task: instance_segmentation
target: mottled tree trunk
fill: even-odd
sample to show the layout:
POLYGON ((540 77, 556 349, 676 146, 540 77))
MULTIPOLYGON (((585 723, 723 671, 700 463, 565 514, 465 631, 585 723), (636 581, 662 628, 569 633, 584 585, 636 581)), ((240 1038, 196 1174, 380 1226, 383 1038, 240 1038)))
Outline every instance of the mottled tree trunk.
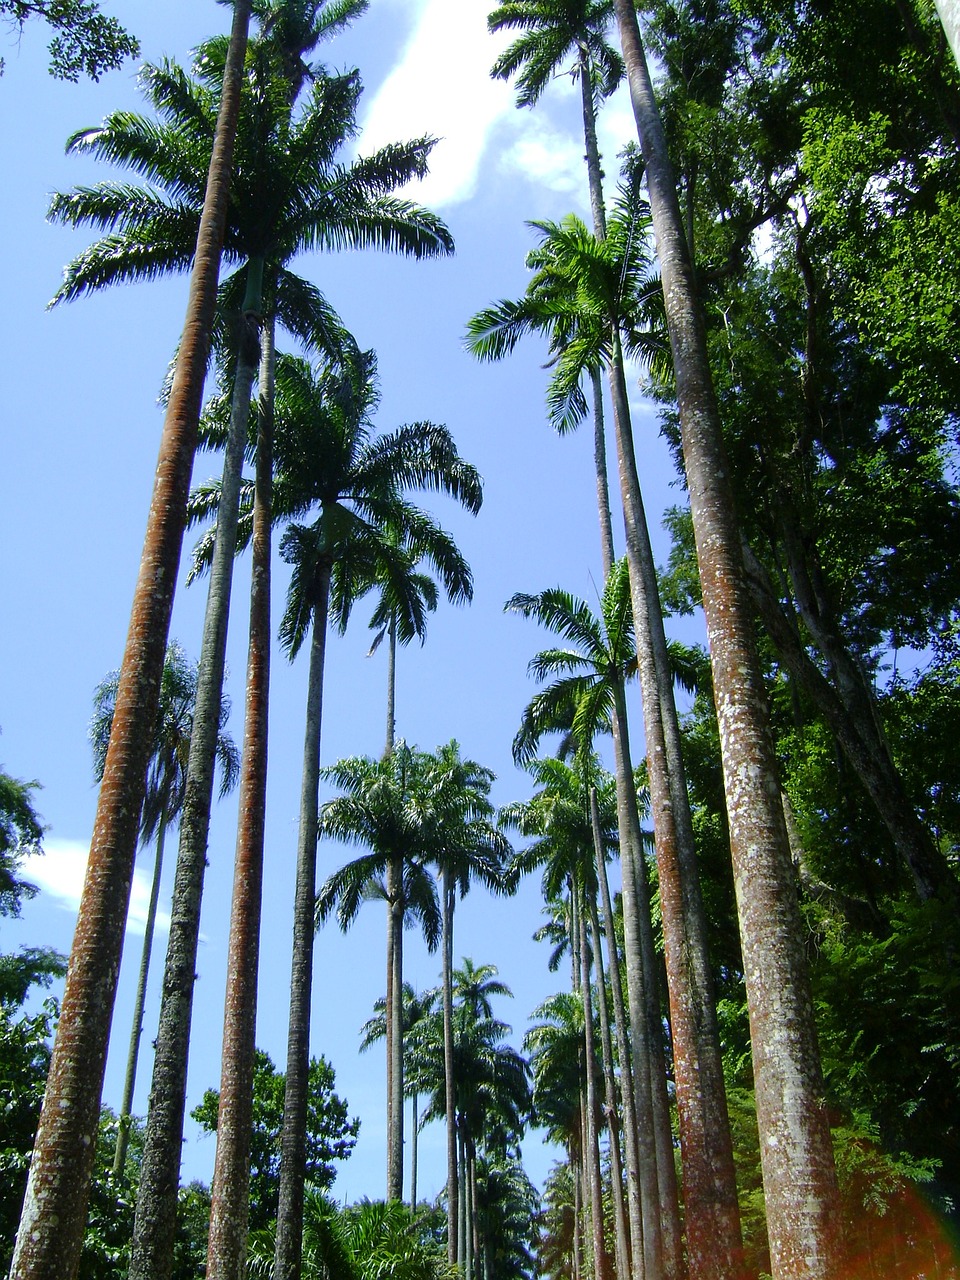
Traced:
POLYGON ((330 565, 320 568, 314 606, 308 685, 295 892, 287 1059, 281 1151, 280 1181, 273 1280, 299 1280, 301 1268, 310 1046, 310 1022, 315 924, 316 876, 319 804, 320 737, 322 721, 323 687, 330 581, 330 565))
POLYGON ((698 298, 666 146, 633 6, 628 0, 614 0, 647 179, 676 378, 684 462, 689 489, 713 671, 751 1029, 764 1184, 773 1273, 776 1279, 826 1280, 839 1272, 837 1188, 796 893, 781 806, 775 757, 767 723, 766 698, 753 639, 739 537, 698 298))
POLYGON ((231 589, 236 548, 242 466, 249 426, 251 393, 260 357, 259 316, 263 261, 248 263, 247 293, 240 322, 242 331, 235 378, 198 672, 198 682, 180 827, 180 837, 151 1089, 132 1242, 130 1280, 167 1280, 172 1270, 194 983, 217 742, 219 734, 231 589))
POLYGON ((245 1271, 249 1201, 250 1154, 265 823, 270 645, 270 598, 273 444, 274 323, 272 319, 263 327, 252 545, 252 571, 244 739, 240 784, 239 815, 228 954, 216 1155, 211 1191, 211 1208, 206 1280, 240 1280, 245 1271))
POLYGON ((122 1174, 129 1142, 130 1122, 136 1078, 146 993, 158 905, 166 833, 167 829, 166 802, 164 802, 156 834, 154 869, 145 927, 133 1020, 122 1099, 118 1119, 118 1135, 112 1170, 113 1179, 118 1180, 122 1174))
MULTIPOLYGON (((704 912, 676 708, 653 553, 640 488, 619 337, 614 334, 611 378, 634 618, 658 872, 680 1128, 689 1267, 694 1280, 730 1280, 742 1268, 742 1243, 734 1166, 704 912)), ((673 1267, 678 1265, 679 1224, 677 1220, 673 1267)), ((661 1142, 661 1162, 672 1157, 661 1142)))
POLYGON ((249 0, 237 0, 185 320, 171 393, 165 416, 154 488, 118 688, 112 729, 58 1027, 11 1269, 12 1280, 71 1280, 78 1267, 99 1118, 101 1091, 123 939, 122 922, 128 909, 150 747, 183 536, 187 500, 216 301, 220 257, 227 212, 241 80, 251 8, 249 0))

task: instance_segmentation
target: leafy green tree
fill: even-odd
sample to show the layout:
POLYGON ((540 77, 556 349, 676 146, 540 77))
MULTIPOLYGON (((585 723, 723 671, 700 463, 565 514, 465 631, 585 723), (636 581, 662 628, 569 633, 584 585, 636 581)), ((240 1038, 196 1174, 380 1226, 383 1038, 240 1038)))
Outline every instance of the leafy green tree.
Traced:
MULTIPOLYGON (((125 31, 117 19, 101 13, 99 5, 88 0, 0 0, 0 19, 22 31, 27 20, 37 18, 45 22, 54 34, 48 47, 50 56, 49 73, 56 78, 76 82, 82 73, 96 82, 104 71, 118 69, 127 57, 139 56, 139 42, 125 31)), ((4 60, 0 59, 0 75, 4 60)))
MULTIPOLYGON (((257 1050, 254 1078, 250 1151, 250 1231, 262 1231, 277 1217, 285 1079, 265 1052, 257 1050)), ((349 1119, 348 1104, 334 1092, 335 1074, 329 1063, 323 1057, 310 1060, 305 1177, 323 1192, 331 1187, 337 1174, 333 1161, 347 1160, 356 1142, 360 1125, 359 1118, 349 1119)), ((210 1088, 190 1115, 206 1132, 217 1132, 220 1094, 210 1088)))
POLYGON ((235 0, 232 27, 195 251, 186 319, 164 421, 157 474, 119 683, 114 731, 100 794, 84 890, 45 1099, 11 1274, 17 1280, 38 1280, 43 1275, 73 1276, 81 1247, 85 1202, 93 1165, 93 1135, 97 1122, 122 939, 115 922, 124 916, 132 878, 146 772, 183 534, 186 498, 196 442, 203 386, 214 321, 215 301, 250 16, 250 0, 235 0))
POLYGON ((23 900, 34 897, 37 891, 35 886, 21 879, 19 872, 20 861, 28 854, 39 851, 45 827, 33 804, 33 794, 39 787, 40 783, 20 781, 0 769, 0 916, 19 917, 23 900))

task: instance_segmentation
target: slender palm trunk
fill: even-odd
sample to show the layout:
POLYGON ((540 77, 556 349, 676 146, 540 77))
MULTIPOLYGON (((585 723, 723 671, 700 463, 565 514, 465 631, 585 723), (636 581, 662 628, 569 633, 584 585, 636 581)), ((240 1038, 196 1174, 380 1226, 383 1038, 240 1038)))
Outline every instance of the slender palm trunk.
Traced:
POLYGON ((594 1280, 611 1280, 611 1267, 605 1239, 602 1186, 597 1121, 598 1112, 596 1056, 590 978, 590 953, 587 940, 586 919, 587 912, 582 889, 577 913, 580 945, 580 962, 579 985, 584 1017, 584 1036, 583 1040, 585 1089, 584 1096, 586 1169, 590 1200, 594 1280))
POLYGON ((214 315, 221 249, 227 212, 241 80, 251 9, 250 0, 236 0, 230 41, 184 327, 172 389, 165 416, 153 494, 117 694, 115 712, 60 1017, 11 1268, 11 1280, 70 1280, 78 1266, 93 1164, 104 1070, 123 939, 118 923, 127 916, 152 731, 156 718, 161 676, 181 550, 187 499, 214 315))
POLYGON ((387 703, 385 757, 392 753, 395 739, 396 719, 396 672, 397 642, 396 617, 392 615, 388 627, 387 703))
POLYGON ((472 1233, 470 1217, 470 1200, 468 1150, 467 1137, 463 1123, 459 1127, 460 1150, 459 1155, 461 1196, 460 1197, 460 1231, 461 1235, 460 1254, 465 1280, 473 1280, 473 1266, 472 1233))
POLYGON ((236 547, 242 465, 249 424, 251 392, 259 359, 259 318, 262 265, 250 262, 241 324, 243 328, 235 377, 199 666, 197 691, 180 828, 180 838, 151 1091, 131 1251, 130 1280, 167 1280, 172 1268, 187 1076, 187 1066, 201 906, 213 788, 217 736, 219 732, 230 599, 236 547))
POLYGON ((415 1089, 412 1095, 411 1115, 412 1119, 411 1138, 411 1208, 415 1208, 417 1204, 418 1148, 418 1095, 415 1089))
MULTIPOLYGON (((613 910, 605 859, 600 859, 597 864, 605 933, 609 940, 610 966, 610 987, 613 998, 615 1027, 620 1065, 622 1099, 623 1103, 627 1198, 631 1257, 637 1270, 641 1275, 644 1255, 637 1126, 632 1059, 620 972, 613 910)), ((595 848, 601 847, 599 808, 595 788, 591 788, 590 805, 595 848)))
POLYGON ((442 1000, 443 1020, 445 1101, 447 1136, 447 1202, 448 1262, 455 1266, 460 1258, 458 1225, 460 1200, 457 1161, 457 1133, 453 1022, 452 973, 453 965, 453 916, 455 900, 455 889, 449 869, 445 867, 442 872, 443 913, 442 962, 442 1000))
POLYGON ((591 899, 589 906, 590 933, 595 962, 602 1061, 605 1096, 604 1114, 607 1122, 611 1172, 611 1194, 614 1216, 617 1264, 617 1275, 627 1277, 630 1273, 630 1248, 627 1222, 620 1140, 619 1110, 617 1104, 617 1092, 607 998, 607 978, 603 959, 599 918, 595 899, 591 899))
POLYGON ((402 1200, 403 1160, 403 1022, 402 979, 403 918, 404 911, 402 862, 400 858, 391 858, 387 875, 389 920, 391 931, 391 1020, 393 1028, 391 1048, 389 1086, 390 1090, 386 1200, 402 1200))
POLYGON ((320 743, 330 578, 330 564, 321 566, 314 604, 308 684, 295 891, 287 1061, 281 1151, 280 1181, 273 1280, 299 1280, 301 1270, 309 1066, 309 1042, 315 921, 316 875, 319 803, 320 743))
POLYGON ((649 911, 638 899, 635 865, 643 862, 638 805, 632 770, 623 685, 614 690, 613 731, 619 836, 621 852, 625 967, 630 1020, 641 1206, 644 1271, 645 1280, 661 1280, 663 1273, 663 1249, 656 1139, 651 1081, 653 1049, 647 1015, 647 987, 655 981, 654 973, 644 965, 641 937, 644 913, 649 924, 649 911))
POLYGON ((146 920, 134 1012, 122 1100, 118 1118, 118 1136, 112 1171, 115 1182, 122 1176, 129 1140, 130 1122, 142 1031, 145 1000, 157 913, 167 822, 165 804, 157 828, 153 876, 146 920))
POLYGON ((690 496, 713 671, 750 1019, 767 1218, 774 1277, 817 1280, 838 1274, 837 1188, 801 928, 761 673, 755 649, 739 537, 700 307, 676 194, 676 187, 633 5, 627 0, 614 0, 632 102, 644 159, 676 377, 683 453, 690 496))
POLYGON ((244 738, 240 785, 239 816, 229 939, 216 1156, 211 1191, 211 1210, 206 1273, 209 1280, 240 1280, 244 1272, 249 1203, 250 1153, 265 824, 270 644, 270 595, 273 445, 274 321, 263 326, 252 547, 252 572, 244 738))

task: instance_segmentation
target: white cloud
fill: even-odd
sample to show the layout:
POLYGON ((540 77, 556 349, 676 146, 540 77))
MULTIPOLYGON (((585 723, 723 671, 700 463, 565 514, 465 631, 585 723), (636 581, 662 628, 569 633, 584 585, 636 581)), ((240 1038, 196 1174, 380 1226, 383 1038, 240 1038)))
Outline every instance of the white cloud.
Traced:
MULTIPOLYGON (((40 887, 41 893, 55 900, 61 907, 74 913, 78 910, 82 892, 88 854, 88 845, 79 841, 46 839, 43 854, 27 856, 22 865, 23 879, 40 887)), ((127 925, 129 933, 142 936, 144 932, 152 877, 152 855, 146 868, 135 867, 127 925)), ((162 932, 169 928, 169 913, 158 910, 156 929, 162 932)))
POLYGON ((516 142, 501 153, 498 161, 505 170, 518 172, 530 181, 554 191, 573 194, 585 198, 586 186, 582 140, 548 127, 527 128, 516 142))
POLYGON ((485 24, 490 0, 425 0, 415 27, 400 60, 373 99, 363 123, 362 151, 368 152, 387 143, 428 133, 440 139, 430 158, 430 175, 412 191, 418 201, 435 208, 469 199, 475 190, 479 167, 491 129, 499 119, 513 110, 513 90, 507 83, 490 79, 489 70, 506 39, 489 35, 485 24))

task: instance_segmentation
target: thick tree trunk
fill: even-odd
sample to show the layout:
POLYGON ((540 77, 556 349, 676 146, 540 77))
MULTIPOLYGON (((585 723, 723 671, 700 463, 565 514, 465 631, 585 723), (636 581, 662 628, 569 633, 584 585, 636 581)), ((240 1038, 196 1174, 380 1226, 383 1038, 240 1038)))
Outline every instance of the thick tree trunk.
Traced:
MULTIPOLYGON (((610 968, 610 987, 613 998, 615 1026, 621 1078, 621 1089, 623 1104, 627 1199, 631 1257, 636 1268, 640 1271, 644 1255, 636 1110, 631 1048, 629 1043, 628 1024, 624 1004, 614 918, 605 860, 600 860, 597 865, 605 932, 609 940, 610 968)), ((590 789, 590 806, 595 848, 601 847, 599 808, 595 788, 590 789)))
POLYGON ((700 882, 676 708, 654 560, 639 481, 619 337, 614 335, 611 377, 634 617, 659 883, 681 1141, 689 1268, 694 1280, 730 1280, 742 1268, 742 1241, 734 1164, 700 882))
POLYGON ((701 315, 672 170, 631 0, 614 0, 647 179, 677 385, 683 452, 692 510, 713 670, 749 1008, 766 1205, 773 1272, 776 1279, 826 1280, 839 1272, 836 1181, 795 887, 780 801, 775 758, 767 724, 766 699, 754 646, 739 539, 701 315))
POLYGON ((263 327, 252 545, 252 571, 244 739, 240 785, 239 815, 228 954, 216 1155, 211 1191, 211 1208, 206 1280, 242 1280, 246 1260, 258 972, 259 962, 266 793, 270 641, 270 596, 273 446, 274 323, 272 319, 263 327))
MULTIPOLYGON (((590 983, 590 954, 587 941, 586 918, 586 904, 581 900, 577 906, 578 929, 580 945, 580 968, 578 985, 582 1003, 584 1023, 583 1049, 584 1055, 584 1071, 585 1159, 590 1201, 591 1231, 594 1280, 611 1280, 611 1267, 605 1240, 602 1186, 597 1118, 599 1110, 597 1093, 596 1050, 595 1044, 590 983)), ((577 897, 584 897, 581 890, 577 897)))
POLYGON ((118 1119, 118 1135, 112 1171, 113 1180, 119 1180, 123 1172, 129 1140, 130 1124, 143 1022, 144 1009, 157 912, 167 824, 165 804, 157 828, 154 868, 145 928, 123 1093, 118 1119))
POLYGON ((168 1280, 172 1268, 194 983, 217 742, 220 726, 229 608, 236 547, 242 467, 249 426, 251 392, 259 360, 259 313, 263 262, 248 264, 247 294, 241 318, 242 333, 236 371, 198 673, 198 684, 190 745, 157 1040, 131 1252, 130 1280, 168 1280))
POLYGON ((241 80, 251 9, 250 0, 235 0, 233 24, 183 333, 170 398, 165 416, 154 488, 118 688, 112 729, 58 1027, 11 1269, 12 1280, 71 1280, 78 1266, 97 1134, 103 1077, 123 939, 122 922, 128 909, 147 768, 184 529, 186 507, 215 308, 220 258, 227 212, 241 80))
POLYGON ((457 1163, 456 1093, 453 1024, 452 972, 453 968, 453 917, 455 898, 455 889, 449 869, 444 867, 442 874, 443 912, 442 967, 442 994, 444 1053, 445 1102, 447 1137, 447 1198, 448 1262, 453 1266, 460 1260, 459 1239, 459 1214, 460 1194, 457 1163))
POLYGON ((273 1280, 299 1280, 301 1268, 310 1046, 310 1020, 314 942, 319 799, 320 740, 322 720, 323 686, 331 566, 325 565, 320 572, 314 607, 308 686, 296 876, 286 1078, 281 1149, 280 1184, 273 1280))

